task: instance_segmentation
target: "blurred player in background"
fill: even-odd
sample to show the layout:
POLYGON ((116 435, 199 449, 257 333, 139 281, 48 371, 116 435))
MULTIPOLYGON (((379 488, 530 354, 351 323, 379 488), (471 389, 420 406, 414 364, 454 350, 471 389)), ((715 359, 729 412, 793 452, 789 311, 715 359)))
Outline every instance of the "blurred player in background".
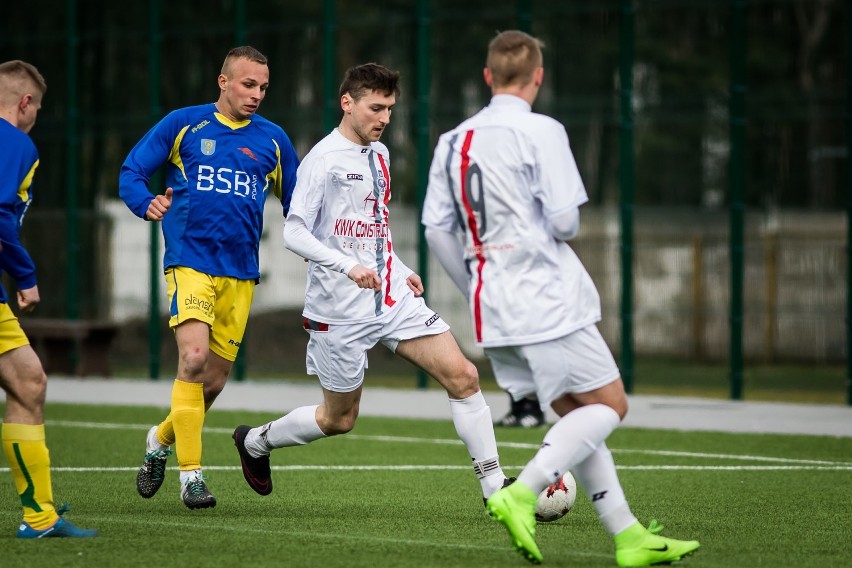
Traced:
POLYGON ((513 483, 491 497, 486 505, 493 518, 505 525, 517 550, 531 563, 543 560, 535 540, 535 512, 537 495, 569 469, 589 497, 607 531, 614 537, 618 565, 641 566, 674 561, 698 548, 698 541, 682 541, 657 536, 660 528, 653 521, 650 530, 640 524, 630 510, 605 441, 626 414, 628 404, 618 368, 596 325, 601 318, 600 299, 592 280, 567 242, 579 231, 579 207, 588 200, 563 126, 549 117, 530 112, 543 80, 541 42, 523 32, 508 31, 498 34, 489 45, 484 77, 493 94, 490 105, 440 138, 434 154, 422 219, 431 250, 469 300, 477 341, 491 361, 499 385, 515 397, 534 392, 561 417, 545 435, 542 446, 513 483))
POLYGON ((422 299, 422 280, 396 256, 390 231, 388 205, 391 195, 388 148, 378 141, 389 123, 399 89, 399 74, 373 62, 348 69, 339 91, 343 117, 338 128, 321 140, 302 161, 284 233, 286 247, 309 261, 303 325, 310 335, 306 358, 308 374, 317 375, 324 393, 322 405, 299 407, 283 417, 259 427, 239 426, 233 433, 247 483, 262 496, 272 492, 269 458, 272 449, 306 444, 324 437, 348 433, 354 426, 358 414, 368 350, 379 342, 431 375, 446 389, 456 431, 466 446, 485 499, 507 482, 500 466, 490 410, 480 390, 477 369, 463 355, 447 325, 422 299))
MULTIPOLYGON (((65 510, 54 508, 51 480, 49 452, 45 442, 44 412, 47 378, 40 362, 9 305, 5 290, 0 286, 0 382, 6 395, 6 405, 2 428, 2 449, 12 473, 23 509, 23 519, 17 531, 17 538, 70 537, 95 537, 98 531, 80 529, 61 517, 65 510)), ((0 188, 0 270, 9 274, 16 281, 18 306, 23 312, 31 312, 40 301, 34 263, 19 239, 19 232, 26 212, 32 200, 32 180, 39 161, 37 149, 27 134, 35 124, 46 89, 46 81, 33 65, 19 60, 0 63, 0 188)))
POLYGON ((218 102, 175 110, 155 125, 130 152, 120 172, 120 195, 132 212, 147 221, 161 221, 165 240, 164 268, 168 289, 170 324, 174 331, 180 359, 172 393, 170 415, 148 431, 145 460, 137 476, 137 490, 144 497, 151 498, 161 486, 171 445, 175 444, 181 483, 181 498, 190 509, 213 507, 217 502, 206 486, 201 467, 201 435, 205 414, 224 387, 243 338, 255 286, 259 279, 259 243, 263 226, 263 209, 269 190, 280 198, 286 215, 298 165, 297 154, 283 129, 256 114, 270 84, 267 58, 252 46, 233 48, 225 58, 218 80, 220 92, 218 102), (167 165, 167 187, 162 195, 153 195, 147 187, 152 176, 163 164, 167 165))
MULTIPOLYGON (((501 419, 494 424, 503 427, 528 428, 534 428, 545 424, 545 417, 536 393, 522 395, 516 395, 508 394, 510 403, 510 411, 501 419)), ((467 295, 466 289, 461 291, 467 295)))

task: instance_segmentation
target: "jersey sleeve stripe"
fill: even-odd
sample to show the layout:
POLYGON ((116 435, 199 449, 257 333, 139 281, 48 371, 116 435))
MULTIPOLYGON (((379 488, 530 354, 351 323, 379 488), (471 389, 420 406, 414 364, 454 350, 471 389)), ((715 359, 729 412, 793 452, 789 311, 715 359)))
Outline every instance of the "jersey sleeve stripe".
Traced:
POLYGON ((183 138, 190 126, 186 124, 180 131, 176 137, 174 142, 168 159, 170 163, 173 163, 181 172, 185 180, 188 181, 180 153, 180 146, 183 138))

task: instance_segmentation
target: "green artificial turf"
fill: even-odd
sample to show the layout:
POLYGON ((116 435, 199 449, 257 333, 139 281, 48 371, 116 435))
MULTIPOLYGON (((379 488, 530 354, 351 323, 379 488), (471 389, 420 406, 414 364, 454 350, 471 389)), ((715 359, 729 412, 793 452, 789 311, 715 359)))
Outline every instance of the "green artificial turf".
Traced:
MULTIPOLYGON (((136 494, 135 475, 143 457, 145 429, 163 417, 163 409, 52 404, 46 409, 55 498, 73 505, 66 518, 82 527, 100 529, 101 536, 92 540, 57 539, 21 542, 14 538, 21 510, 8 469, 0 493, 0 565, 5 567, 76 566, 191 566, 452 567, 522 567, 528 564, 511 549, 506 531, 486 516, 466 449, 457 441, 452 422, 361 417, 352 434, 272 453, 274 492, 265 498, 255 494, 244 482, 230 434, 236 424, 259 424, 277 416, 267 413, 210 411, 205 424, 203 461, 210 488, 219 502, 214 509, 190 511, 180 501, 175 457, 171 457, 167 480, 157 495, 147 501, 136 494)), ((852 438, 619 429, 609 440, 626 495, 636 516, 645 523, 654 518, 666 526, 663 535, 702 541, 700 551, 677 564, 684 567, 848 566, 851 560, 852 438)), ((537 539, 547 566, 615 567, 612 544, 585 495, 580 495, 571 513, 555 523, 539 524, 537 539)), ((534 452, 546 430, 497 429, 502 464, 508 474, 516 474, 534 452)))

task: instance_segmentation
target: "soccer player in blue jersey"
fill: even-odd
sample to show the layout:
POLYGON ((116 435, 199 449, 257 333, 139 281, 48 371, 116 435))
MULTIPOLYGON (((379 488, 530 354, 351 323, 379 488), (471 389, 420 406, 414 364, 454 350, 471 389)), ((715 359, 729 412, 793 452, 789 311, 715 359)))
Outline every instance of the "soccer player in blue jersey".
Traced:
POLYGON ((171 444, 175 445, 180 475, 182 500, 189 509, 208 508, 217 504, 201 473, 201 432, 206 412, 224 387, 242 340, 255 287, 259 279, 258 250, 262 231, 264 202, 270 190, 280 199, 286 216, 299 162, 289 138, 281 128, 256 114, 270 83, 266 56, 251 46, 233 48, 225 58, 218 80, 220 94, 218 102, 174 110, 155 125, 130 152, 120 170, 120 195, 132 212, 144 220, 161 222, 165 241, 164 267, 168 290, 170 323, 177 342, 179 361, 171 398, 171 411, 164 421, 148 431, 145 460, 137 475, 137 492, 150 499, 161 486, 171 444), (153 196, 148 187, 151 176, 164 164, 167 168, 166 192, 153 196))
MULTIPOLYGON (((53 503, 49 454, 45 441, 44 412, 47 379, 40 362, 9 305, 5 290, 0 286, 0 383, 6 395, 6 405, 2 428, 2 449, 13 476, 23 509, 23 519, 17 531, 17 538, 70 537, 94 537, 98 531, 80 529, 61 517, 64 509, 56 510, 53 503)), ((7 272, 16 281, 18 306, 24 312, 31 312, 40 301, 34 263, 18 238, 24 216, 32 200, 32 180, 39 161, 37 149, 28 135, 35 123, 46 88, 45 80, 33 65, 19 60, 0 63, 0 187, 0 272, 7 272)))

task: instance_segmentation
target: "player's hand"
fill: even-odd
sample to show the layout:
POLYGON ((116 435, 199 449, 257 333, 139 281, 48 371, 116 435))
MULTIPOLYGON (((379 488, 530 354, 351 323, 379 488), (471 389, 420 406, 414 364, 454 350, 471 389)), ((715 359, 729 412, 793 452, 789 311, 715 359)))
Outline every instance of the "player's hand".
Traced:
POLYGON ((416 297, 421 297, 424 292, 424 288, 420 276, 415 273, 411 273, 406 280, 407 285, 412 291, 416 297))
POLYGON ((173 189, 170 187, 165 190, 164 195, 157 195, 150 203, 146 213, 146 218, 151 221, 161 221, 166 213, 171 207, 173 189))
POLYGON ((40 301, 39 291, 37 286, 24 290, 18 290, 17 294, 18 304, 19 308, 24 312, 31 312, 40 301))
POLYGON ((376 272, 360 264, 358 264, 350 270, 347 276, 360 287, 364 289, 371 289, 375 291, 381 291, 381 280, 376 272))

